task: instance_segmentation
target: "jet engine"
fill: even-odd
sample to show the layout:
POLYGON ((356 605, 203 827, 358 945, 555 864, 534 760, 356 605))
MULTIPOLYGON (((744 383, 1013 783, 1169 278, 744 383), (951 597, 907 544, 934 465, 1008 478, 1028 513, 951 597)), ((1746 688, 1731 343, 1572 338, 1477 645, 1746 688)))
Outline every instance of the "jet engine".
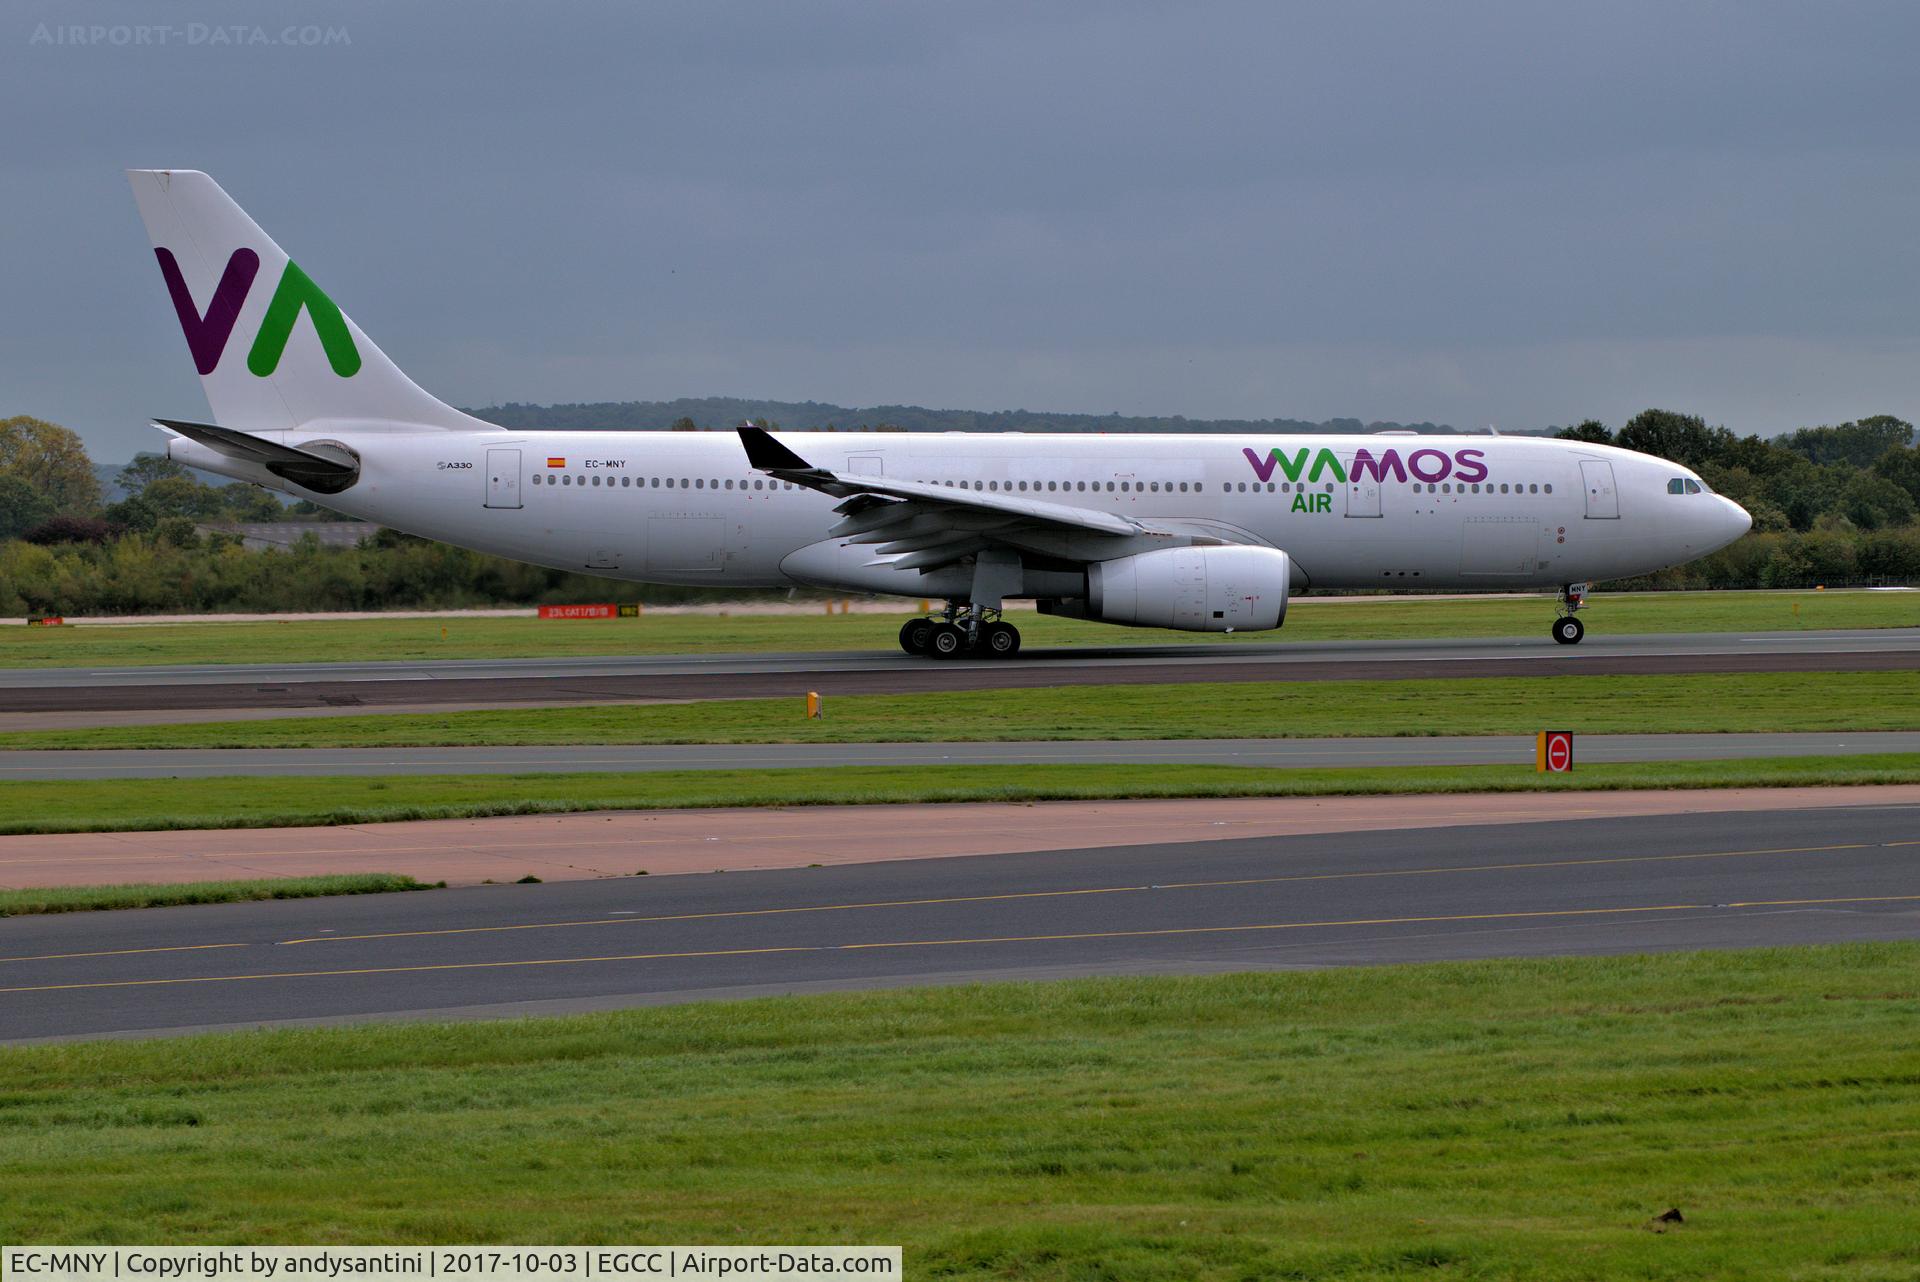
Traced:
POLYGON ((1289 599, 1290 559, 1286 552, 1268 547, 1224 545, 1162 549, 1088 565, 1086 617, 1117 624, 1206 632, 1270 630, 1281 626, 1289 599))

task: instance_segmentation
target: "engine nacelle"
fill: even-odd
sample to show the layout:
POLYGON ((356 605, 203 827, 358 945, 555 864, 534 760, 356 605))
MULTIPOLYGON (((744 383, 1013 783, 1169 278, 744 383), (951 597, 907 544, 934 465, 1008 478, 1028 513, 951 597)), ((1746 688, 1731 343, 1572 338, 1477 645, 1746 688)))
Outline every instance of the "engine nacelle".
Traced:
POLYGON ((1089 565, 1087 617, 1113 623, 1203 632, 1270 630, 1282 625, 1289 598, 1290 558, 1284 551, 1266 547, 1228 545, 1167 548, 1089 565))

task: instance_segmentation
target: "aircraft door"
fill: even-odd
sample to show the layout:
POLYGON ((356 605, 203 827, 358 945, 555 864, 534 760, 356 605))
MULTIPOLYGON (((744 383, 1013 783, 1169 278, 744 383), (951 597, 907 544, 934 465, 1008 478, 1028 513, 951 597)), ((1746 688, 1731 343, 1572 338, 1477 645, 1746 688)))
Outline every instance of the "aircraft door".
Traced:
POLYGON ((521 496, 521 450, 510 448, 491 448, 486 451, 486 494, 484 506, 488 508, 518 509, 523 507, 521 496))
POLYGON ((1582 460, 1580 465, 1585 493, 1585 516, 1590 519, 1619 519, 1620 513, 1613 469, 1610 463, 1602 460, 1582 460))
POLYGON ((1350 518, 1378 518, 1382 516, 1381 497, 1382 484, 1379 478, 1371 475, 1363 477, 1354 473, 1352 459, 1342 459, 1348 473, 1346 508, 1346 516, 1350 518))
POLYGON ((726 571, 737 574, 744 572, 750 561, 751 545, 750 526, 747 510, 743 508, 729 516, 727 521, 728 533, 728 543, 725 553, 726 571))

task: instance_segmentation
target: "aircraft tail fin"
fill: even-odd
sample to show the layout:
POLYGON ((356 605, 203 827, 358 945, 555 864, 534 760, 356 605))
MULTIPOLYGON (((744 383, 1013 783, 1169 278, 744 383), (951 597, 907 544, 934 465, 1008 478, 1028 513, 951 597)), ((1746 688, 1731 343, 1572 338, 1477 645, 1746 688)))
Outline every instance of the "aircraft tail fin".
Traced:
POLYGON ((253 431, 296 428, 322 421, 396 421, 429 428, 485 429, 491 426, 438 401, 407 378, 327 295, 207 174, 189 170, 128 170, 128 175, 163 277, 217 424, 253 431))

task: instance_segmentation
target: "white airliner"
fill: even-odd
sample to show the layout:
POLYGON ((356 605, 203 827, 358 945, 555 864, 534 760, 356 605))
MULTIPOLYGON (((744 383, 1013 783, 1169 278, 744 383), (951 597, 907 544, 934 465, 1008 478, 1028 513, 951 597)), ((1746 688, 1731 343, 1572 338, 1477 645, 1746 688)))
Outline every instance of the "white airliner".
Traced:
POLYGON ((1748 531, 1749 515, 1679 465, 1621 449, 1560 440, 1475 435, 787 434, 508 430, 440 403, 408 379, 207 174, 179 169, 128 172, 164 279, 210 403, 212 423, 160 419, 171 457, 191 466, 279 490, 388 527, 518 560, 634 581, 740 588, 800 585, 946 601, 943 611, 902 626, 902 647, 938 657, 1015 654, 1020 634, 1000 616, 1006 598, 1036 598, 1042 613, 1206 633, 1279 628, 1291 594, 1305 588, 1560 589, 1553 638, 1571 645, 1585 632, 1576 613, 1590 581, 1643 574, 1709 554, 1748 531))

